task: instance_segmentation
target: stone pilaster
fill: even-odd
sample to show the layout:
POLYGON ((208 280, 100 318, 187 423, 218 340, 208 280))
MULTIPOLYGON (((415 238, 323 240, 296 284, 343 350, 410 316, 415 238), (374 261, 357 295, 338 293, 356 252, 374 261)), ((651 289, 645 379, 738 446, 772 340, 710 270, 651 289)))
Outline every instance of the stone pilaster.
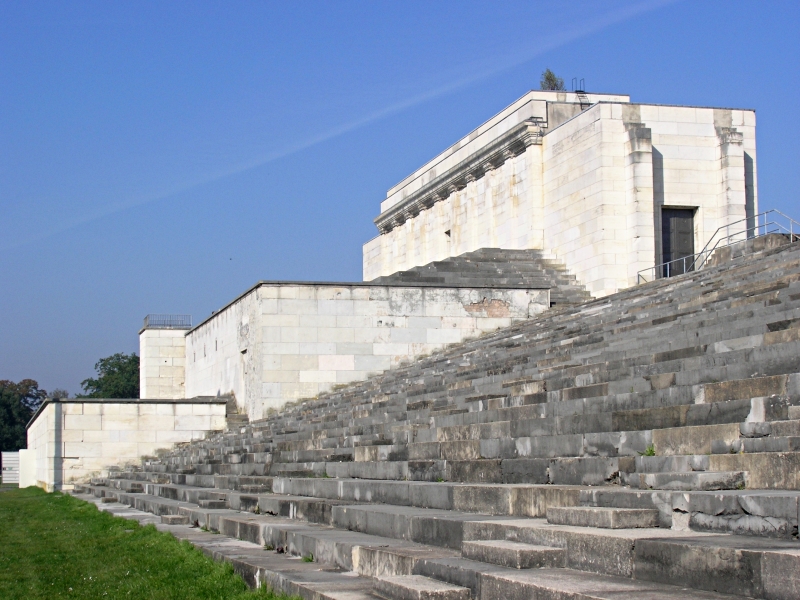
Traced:
POLYGON ((627 238, 628 266, 628 285, 635 285, 637 274, 640 270, 653 266, 656 256, 656 248, 654 232, 653 153, 651 129, 646 127, 641 123, 626 123, 625 161, 626 171, 626 223, 629 234, 627 238))
POLYGON ((720 176, 719 207, 723 225, 746 218, 746 201, 745 168, 742 133, 733 128, 727 127, 717 127, 718 148, 720 176))

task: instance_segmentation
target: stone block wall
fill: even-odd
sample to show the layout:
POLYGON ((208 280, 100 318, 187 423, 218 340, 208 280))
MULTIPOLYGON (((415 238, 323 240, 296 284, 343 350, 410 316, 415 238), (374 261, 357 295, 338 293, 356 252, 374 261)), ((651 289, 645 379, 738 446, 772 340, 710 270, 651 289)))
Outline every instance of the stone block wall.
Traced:
POLYGON ((36 485, 51 491, 55 489, 70 489, 74 483, 84 481, 93 476, 105 476, 109 467, 138 464, 143 456, 153 456, 157 450, 170 448, 176 443, 202 439, 209 431, 224 430, 226 421, 226 399, 146 400, 63 399, 59 401, 48 400, 35 414, 27 431, 28 451, 34 453, 36 485))
POLYGON ((291 401, 313 397, 338 385, 361 379, 397 366, 402 362, 535 315, 549 307, 549 290, 410 287, 387 285, 265 282, 258 285, 193 329, 186 336, 187 366, 187 395, 196 396, 234 395, 241 411, 257 419, 291 401))
POLYGON ((468 181, 464 188, 452 191, 446 198, 407 221, 404 225, 388 234, 375 238, 364 247, 364 281, 420 265, 483 248, 543 248, 541 181, 541 170, 533 167, 540 162, 541 146, 532 146, 528 151, 516 156, 507 156, 502 164, 486 163, 482 177, 468 181))
POLYGON ((611 119, 613 104, 597 104, 549 133, 543 140, 543 152, 544 220, 545 247, 560 258, 593 295, 600 296, 614 288, 616 280, 627 280, 626 231, 626 178, 623 145, 619 143, 622 132, 622 122, 611 119))
POLYGON ((140 333, 140 398, 157 399, 180 399, 185 397, 185 329, 145 328, 140 333))
POLYGON ((699 252, 719 228, 758 213, 755 137, 755 114, 753 110, 634 104, 625 97, 588 96, 590 106, 583 111, 555 92, 533 92, 511 106, 389 190, 376 222, 382 234, 363 245, 363 274, 365 281, 485 247, 540 250, 561 261, 594 296, 604 296, 635 284, 639 271, 664 262, 661 246, 661 207, 693 209, 695 224, 695 252, 699 252), (518 124, 527 122, 540 131, 540 137, 527 135, 518 124), (520 143, 508 142, 510 132, 518 136, 520 143))

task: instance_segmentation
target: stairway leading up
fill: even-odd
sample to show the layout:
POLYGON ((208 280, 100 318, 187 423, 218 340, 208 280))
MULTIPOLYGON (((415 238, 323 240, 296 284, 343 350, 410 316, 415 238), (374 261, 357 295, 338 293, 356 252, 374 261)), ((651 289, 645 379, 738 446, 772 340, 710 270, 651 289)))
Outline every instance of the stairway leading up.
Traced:
POLYGON ((576 280, 558 260, 546 257, 541 250, 513 250, 486 248, 428 264, 375 279, 373 283, 405 283, 411 285, 430 284, 451 286, 551 288, 551 304, 556 305, 584 303, 592 297, 576 280))
POLYGON ((684 275, 639 286, 602 299, 558 306, 531 320, 446 349, 430 357, 290 407, 278 415, 175 448, 134 467, 115 469, 107 478, 76 487, 76 493, 107 509, 145 520, 163 517, 160 526, 227 559, 253 583, 262 581, 305 598, 621 598, 758 598, 777 600, 800 597, 800 547, 797 540, 800 505, 800 244, 783 244, 684 275), (290 559, 301 555, 314 559, 310 564, 290 559), (215 537, 199 530, 201 526, 221 534, 215 537))

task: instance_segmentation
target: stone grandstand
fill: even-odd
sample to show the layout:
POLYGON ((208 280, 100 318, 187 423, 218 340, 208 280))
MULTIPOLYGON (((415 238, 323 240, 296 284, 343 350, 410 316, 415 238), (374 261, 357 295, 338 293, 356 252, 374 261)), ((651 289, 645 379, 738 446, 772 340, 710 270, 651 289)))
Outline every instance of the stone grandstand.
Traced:
MULTIPOLYGON (((264 583, 307 599, 600 599, 755 598, 781 600, 800 598, 800 547, 797 542, 800 501, 800 247, 795 236, 767 235, 721 251, 702 269, 636 286, 598 299, 574 296, 539 315, 290 406, 268 419, 231 423, 227 430, 144 459, 138 468, 113 469, 108 476, 75 486, 74 493, 120 515, 154 523, 217 558, 230 561, 252 586, 264 583)), ((435 264, 396 275, 413 282, 451 278, 435 264)), ((497 261, 511 262, 510 255, 486 250, 497 261)))

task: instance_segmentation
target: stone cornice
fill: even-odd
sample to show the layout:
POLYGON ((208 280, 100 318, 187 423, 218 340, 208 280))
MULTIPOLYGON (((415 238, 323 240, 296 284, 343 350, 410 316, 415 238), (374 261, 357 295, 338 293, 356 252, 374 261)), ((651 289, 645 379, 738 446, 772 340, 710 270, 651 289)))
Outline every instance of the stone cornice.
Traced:
POLYGON ((533 118, 524 121, 477 151, 441 175, 435 178, 374 219, 375 223, 381 234, 387 233, 397 226, 431 207, 437 202, 446 198, 451 194, 466 187, 467 183, 483 177, 485 173, 502 164, 508 159, 523 153, 529 145, 540 144, 546 124, 539 118, 533 118))

